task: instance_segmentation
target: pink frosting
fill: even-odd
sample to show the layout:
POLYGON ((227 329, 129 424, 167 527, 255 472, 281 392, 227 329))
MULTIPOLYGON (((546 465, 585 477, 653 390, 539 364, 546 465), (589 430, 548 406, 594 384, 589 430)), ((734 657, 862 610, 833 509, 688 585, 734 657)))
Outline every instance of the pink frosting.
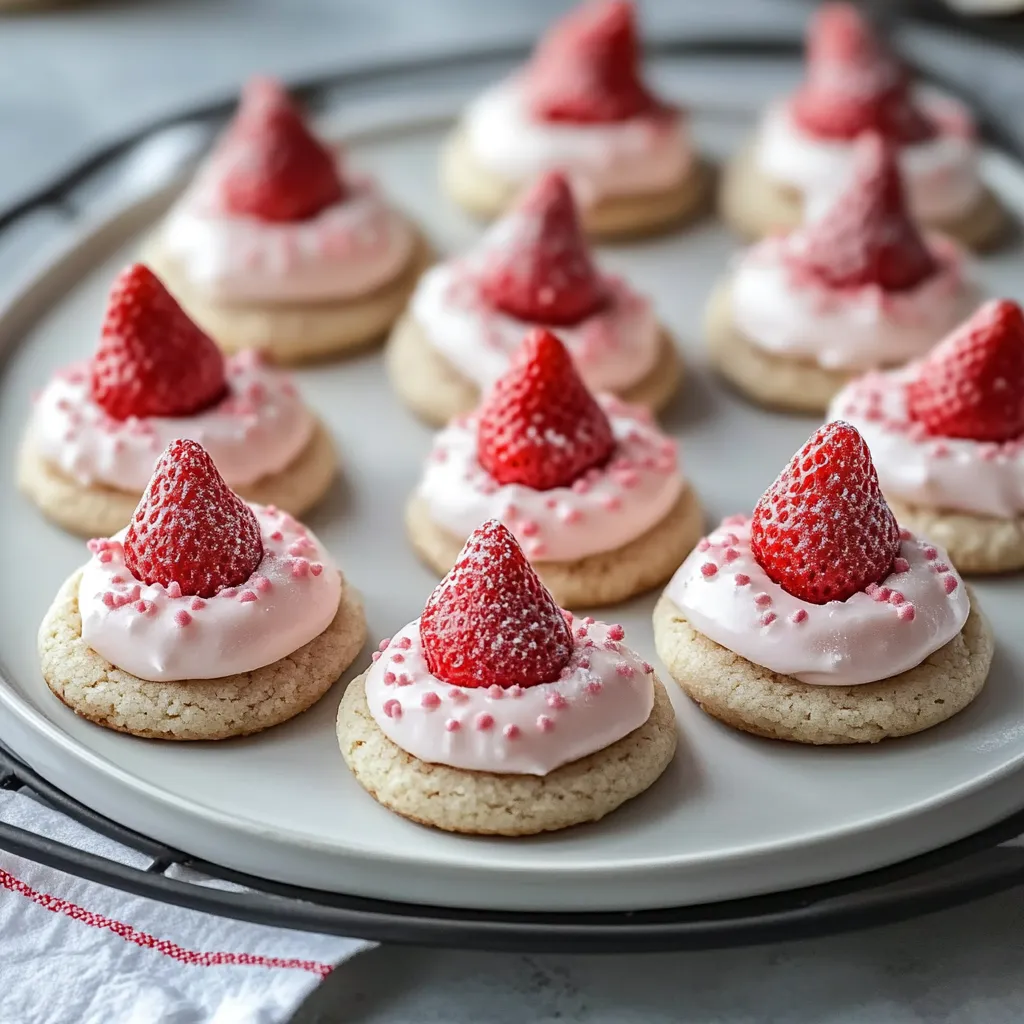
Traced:
POLYGON ((51 380, 36 401, 29 429, 33 445, 40 456, 83 485, 100 484, 132 493, 145 490, 157 458, 173 439, 186 438, 199 442, 208 451, 228 484, 238 489, 287 467, 309 442, 315 423, 289 376, 268 366, 255 353, 242 353, 225 361, 230 394, 215 406, 191 416, 111 419, 91 397, 87 364, 79 364, 63 370, 51 380))
POLYGON ((614 456, 605 467, 591 470, 573 485, 540 492, 520 484, 498 484, 477 460, 477 426, 475 417, 459 418, 438 434, 417 493, 427 502, 432 520, 460 538, 468 536, 482 522, 495 517, 511 530, 532 561, 570 561, 620 547, 646 532, 663 519, 685 488, 675 441, 660 432, 646 413, 608 396, 598 398, 607 413, 617 444, 614 456))
POLYGON ((421 644, 418 618, 406 626, 391 640, 382 642, 364 682, 370 713, 386 736, 408 753, 421 760, 468 770, 507 774, 547 775, 556 768, 607 747, 647 721, 654 704, 653 669, 622 643, 623 627, 596 622, 589 617, 570 621, 575 640, 573 654, 557 681, 530 687, 465 688, 452 686, 430 674, 421 644))
POLYGON ((685 116, 681 112, 644 116, 610 124, 572 124, 539 121, 530 114, 521 83, 516 76, 487 89, 467 108, 462 123, 475 162, 506 181, 525 182, 548 170, 557 168, 568 174, 580 205, 590 206, 607 197, 634 195, 666 190, 678 184, 690 172, 695 159, 685 116))
POLYGON ((829 288, 820 283, 800 279, 785 259, 786 249, 794 244, 794 239, 773 237, 759 243, 740 257, 731 284, 732 313, 735 324, 754 345, 779 356, 810 360, 827 369, 863 369, 900 363, 923 354, 971 312, 980 300, 979 290, 963 278, 963 253, 952 241, 934 235, 928 242, 938 263, 937 272, 910 290, 889 293, 874 285, 844 289, 829 288))
POLYGON ((901 371, 870 374, 851 383, 834 398, 829 418, 842 418, 854 424, 868 443, 883 491, 892 496, 923 507, 1005 518, 1024 516, 1024 437, 1000 443, 928 436, 922 427, 909 419, 905 387, 918 371, 913 365, 901 371))
POLYGON ((162 242, 168 255, 180 262, 191 281, 213 299, 226 302, 242 302, 342 300, 362 296, 395 279, 407 265, 416 241, 409 220, 388 205, 371 181, 346 179, 348 191, 343 201, 330 206, 310 218, 297 222, 273 223, 224 212, 217 197, 218 167, 214 160, 198 173, 195 181, 169 212, 162 228, 162 242))
POLYGON ((319 635, 330 624, 339 607, 342 583, 337 567, 319 540, 293 517, 270 506, 251 505, 260 525, 265 554, 256 571, 242 586, 225 589, 209 600, 182 595, 178 584, 144 584, 124 566, 123 530, 110 539, 90 541, 93 556, 84 568, 79 593, 83 640, 109 663, 140 678, 155 681, 206 679, 251 671, 284 658, 319 635))
POLYGON ((751 520, 741 515, 725 519, 717 531, 701 541, 674 575, 665 592, 698 632, 755 664, 812 685, 852 686, 889 678, 916 666, 958 634, 969 616, 969 600, 965 587, 941 549, 903 529, 900 549, 891 576, 844 601, 815 605, 793 596, 768 577, 755 558, 750 547, 751 520))
MULTIPOLYGON (((911 206, 917 216, 926 221, 956 217, 968 211, 977 203, 982 191, 982 181, 978 164, 978 148, 969 114, 955 101, 924 91, 919 100, 941 129, 934 139, 905 146, 901 152, 901 163, 911 206)), ((842 140, 826 140, 809 135, 792 118, 788 100, 770 105, 762 121, 757 141, 756 162, 765 175, 802 191, 814 202, 819 196, 832 194, 844 183, 852 168, 853 145, 842 140)))

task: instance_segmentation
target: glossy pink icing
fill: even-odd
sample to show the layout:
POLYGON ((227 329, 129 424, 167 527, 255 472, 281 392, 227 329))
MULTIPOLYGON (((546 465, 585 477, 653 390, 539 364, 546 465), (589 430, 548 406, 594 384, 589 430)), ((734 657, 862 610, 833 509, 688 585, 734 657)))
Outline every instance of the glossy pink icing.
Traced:
POLYGON ((134 577, 124 564, 123 530, 108 540, 90 541, 93 556, 84 568, 79 591, 83 641, 110 663, 145 680, 164 681, 214 678, 251 671, 284 658, 319 635, 335 617, 341 598, 341 578, 332 557, 316 536, 288 514, 269 506, 251 505, 260 526, 265 555, 254 573, 242 586, 226 589, 208 600, 182 595, 178 585, 145 584, 134 577))
POLYGON ((750 546, 751 519, 742 515, 728 518, 692 552, 669 582, 666 593, 696 630, 727 649, 764 668, 815 685, 851 686, 885 679, 911 669, 956 636, 968 618, 969 600, 965 586, 941 549, 903 530, 899 555, 891 573, 880 585, 874 585, 842 602, 814 605, 791 595, 770 579, 755 559, 750 546))
POLYGON ((475 162, 506 181, 525 182, 550 169, 560 169, 568 175, 578 202, 585 207, 606 198, 662 191, 677 185, 691 171, 695 158, 684 113, 678 112, 644 116, 610 124, 572 124, 540 121, 531 115, 521 81, 515 76, 487 89, 466 109, 462 123, 468 145, 475 162))
POLYGON ((59 372, 47 385, 35 403, 28 434, 41 457, 84 486, 99 484, 132 493, 145 490, 157 458, 173 439, 186 438, 199 442, 208 451, 230 487, 242 487, 284 469, 296 458, 311 438, 315 423, 289 376, 268 366, 255 353, 242 353, 226 360, 229 395, 215 406, 192 416, 114 420, 91 397, 87 364, 78 364, 59 372))
POLYGON ((437 435, 418 489, 434 522, 461 538, 469 536, 480 523, 495 517, 511 530, 532 561, 571 561, 624 546, 660 522, 671 509, 686 486, 675 441, 660 432, 646 413, 606 395, 598 398, 609 417, 617 447, 607 466, 590 471, 572 486, 537 491, 520 484, 498 484, 480 465, 477 458, 477 429, 475 416, 457 419, 437 435))
POLYGON ((381 730, 404 751, 421 760, 468 770, 505 774, 546 775, 561 766, 607 747, 646 722, 654 704, 653 669, 621 642, 624 635, 621 626, 601 624, 589 618, 570 620, 576 646, 558 681, 527 687, 455 688, 430 674, 421 643, 418 618, 406 626, 390 641, 383 641, 366 676, 365 687, 370 712, 381 730))
POLYGON ((168 213, 160 232, 167 255, 180 263, 192 283, 213 299, 228 302, 280 302, 354 299, 394 280, 407 267, 416 239, 410 222, 388 204, 371 181, 346 176, 346 198, 303 221, 270 223, 224 211, 218 196, 219 167, 215 159, 198 173, 194 182, 168 213))
POLYGON ((900 363, 923 354, 971 312, 981 299, 979 289, 963 277, 964 253, 950 240, 933 235, 928 243, 938 264, 937 272, 915 287, 901 292, 887 292, 875 285, 836 290, 814 281, 801 280, 784 258, 788 249, 797 243, 798 236, 768 238, 741 255, 735 267, 730 291, 733 322, 752 343, 775 355, 810 360, 827 369, 858 370, 900 363))
POLYGON ((906 385, 918 370, 912 365, 900 371, 870 374, 851 383, 833 400, 829 418, 844 418, 855 425, 867 443, 883 490, 892 497, 923 507, 1005 518, 1024 515, 1024 437, 1000 443, 928 436, 921 426, 911 421, 907 412, 906 385))
MULTIPOLYGON (((969 114, 962 106, 949 98, 922 90, 920 102, 940 127, 938 134, 930 140, 905 146, 901 151, 901 165, 910 203, 916 215, 924 221, 953 218, 966 213, 978 202, 982 191, 978 148, 969 114)), ((756 144, 755 159, 760 170, 769 177, 804 192, 813 203, 816 196, 833 194, 844 183, 852 168, 853 145, 849 142, 817 138, 803 131, 791 117, 789 100, 771 104, 762 120, 756 144)))

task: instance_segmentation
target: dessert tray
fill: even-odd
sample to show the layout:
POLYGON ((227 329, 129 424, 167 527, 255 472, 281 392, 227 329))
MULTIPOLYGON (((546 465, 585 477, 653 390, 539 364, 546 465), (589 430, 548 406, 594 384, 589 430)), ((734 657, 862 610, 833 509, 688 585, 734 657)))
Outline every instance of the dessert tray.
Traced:
MULTIPOLYGON (((385 940, 576 950, 643 949, 761 940, 873 923, 967 899, 1024 879, 1024 850, 993 847, 1024 832, 1024 583, 1018 578, 979 581, 975 586, 996 630, 999 648, 987 689, 970 708, 939 728, 873 748, 817 749, 747 738, 707 718, 673 687, 681 747, 669 771, 649 792, 603 822, 533 839, 473 839, 432 832, 392 815, 367 796, 344 767, 332 728, 344 680, 310 712, 263 735, 216 744, 161 743, 117 735, 78 718, 50 695, 38 672, 34 634, 54 591, 85 555, 82 544, 41 520, 13 487, 14 462, 31 395, 56 367, 92 347, 108 283, 186 180, 179 168, 114 201, 31 278, 0 313, 0 517, 7 539, 0 661, 0 785, 26 789, 155 859, 148 872, 125 867, 0 824, 1 847, 122 888, 226 915, 385 940), (186 863, 254 890, 246 892, 192 886, 162 873, 171 863, 186 863)), ((350 360, 298 370, 299 386, 332 430, 342 456, 342 479, 307 522, 334 552, 365 600, 373 643, 415 616, 437 579, 419 564, 404 538, 401 511, 432 437, 390 394, 378 350, 350 360)), ((751 505, 817 422, 759 411, 732 394, 711 374, 702 355, 700 319, 704 299, 738 243, 711 217, 691 229, 647 242, 601 249, 601 258, 649 292, 682 346, 691 372, 662 423, 682 443, 684 464, 707 506, 709 522, 751 505)), ((387 191, 419 221, 441 253, 467 246, 480 229, 441 198, 434 181, 438 144, 463 100, 506 68, 508 55, 490 54, 338 77, 311 90, 329 127, 348 140, 352 163, 376 172, 387 191)), ((789 55, 664 45, 652 67, 663 91, 692 107, 697 141, 718 158, 741 143, 764 96, 787 88, 799 69, 789 55)), ((1024 300, 1024 246, 1013 243, 977 263, 976 276, 992 291, 1024 300)), ((1024 216, 1024 164, 995 145, 985 152, 985 177, 1019 218, 1024 216)), ((650 621, 655 594, 601 614, 623 623, 631 646, 656 664, 650 621)), ((345 678, 366 667, 370 646, 345 678)))

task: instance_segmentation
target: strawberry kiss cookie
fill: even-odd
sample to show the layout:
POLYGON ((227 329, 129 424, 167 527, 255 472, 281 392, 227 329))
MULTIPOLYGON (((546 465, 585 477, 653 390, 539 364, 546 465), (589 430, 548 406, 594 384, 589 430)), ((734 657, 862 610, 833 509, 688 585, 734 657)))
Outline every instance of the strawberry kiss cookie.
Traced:
POLYGON ((993 653, 993 636, 972 595, 936 545, 899 525, 882 496, 866 443, 851 424, 835 420, 817 431, 760 499, 752 517, 734 515, 700 543, 669 583, 653 614, 657 651, 680 686, 705 712, 740 730, 762 736, 810 744, 872 743, 928 729, 962 711, 984 688, 993 653))
POLYGON ((856 425, 870 447, 882 488, 900 523, 944 547, 957 570, 967 573, 1009 572, 1024 568, 1024 316, 1018 304, 1005 300, 988 302, 926 357, 898 372, 869 374, 838 394, 831 410, 856 425))
POLYGON ((473 532, 452 570, 432 593, 421 616, 380 645, 371 668, 348 685, 338 713, 338 736, 343 756, 359 783, 382 805, 407 818, 448 831, 481 834, 526 835, 598 820, 651 786, 671 763, 677 744, 676 720, 667 694, 651 667, 623 644, 623 627, 575 618, 557 607, 507 528, 491 520, 473 532))
POLYGON ((148 482, 157 456, 174 438, 187 437, 202 443, 231 487, 252 502, 277 505, 298 516, 324 496, 336 473, 337 462, 330 436, 304 404, 290 378, 250 351, 226 359, 209 337, 188 318, 152 271, 138 263, 122 271, 112 286, 97 352, 90 361, 59 370, 36 399, 19 460, 19 486, 52 521, 82 536, 105 536, 127 525, 148 482))
POLYGON ((64 583, 40 627, 38 642, 43 675, 53 693, 79 715, 105 727, 143 737, 183 740, 212 740, 253 733, 288 720, 318 701, 356 657, 366 638, 363 606, 317 538, 291 516, 270 506, 246 505, 226 484, 201 446, 190 440, 174 440, 163 453, 129 527, 110 538, 89 541, 92 559, 64 583))
POLYGON ((442 155, 442 182, 450 196, 470 213, 489 219, 507 211, 524 184, 552 168, 566 170, 581 206, 584 228, 595 236, 616 237, 650 233, 693 218, 705 209, 710 192, 710 173, 694 151, 685 113, 654 97, 642 79, 633 4, 622 0, 598 0, 582 4, 551 28, 540 42, 527 66, 483 93, 466 110, 442 155))
POLYGON ((898 365, 923 354, 976 306, 980 291, 964 277, 962 253, 953 242, 940 236, 922 237, 906 209, 894 149, 879 134, 869 132, 857 142, 853 178, 818 218, 791 233, 764 240, 740 256, 728 278, 714 290, 706 311, 706 334, 712 359, 723 376, 748 397, 770 407, 822 413, 837 391, 853 377, 869 369, 898 365))
POLYGON ((380 339, 399 315, 418 276, 430 258, 425 242, 407 218, 389 205, 372 181, 347 174, 338 153, 315 138, 281 87, 270 79, 254 79, 247 85, 235 119, 184 195, 176 202, 147 246, 147 259, 194 318, 229 352, 254 348, 283 363, 333 356, 380 339))
POLYGON ((508 216, 493 227, 479 247, 459 258, 439 264, 424 274, 414 292, 407 315, 396 325, 386 351, 389 376, 398 395, 419 417, 440 426, 456 415, 471 412, 482 395, 506 369, 525 332, 532 324, 557 328, 587 386, 594 391, 611 391, 627 401, 654 409, 664 407, 678 386, 683 368, 670 334, 659 323, 649 299, 633 290, 622 279, 601 273, 594 264, 565 175, 553 171, 541 177, 508 216))
POLYGON ((865 131, 879 132, 897 148, 914 216, 928 229, 937 230, 977 249, 997 243, 1007 222, 1005 213, 979 172, 979 148, 970 114, 956 101, 924 91, 914 92, 907 72, 852 3, 823 3, 810 23, 805 81, 795 94, 769 105, 752 144, 738 155, 725 170, 720 197, 721 215, 744 236, 757 237, 798 226, 804 216, 806 202, 831 192, 849 173, 855 139, 865 131))
POLYGON ((407 529, 414 547, 427 563, 442 574, 454 564, 467 536, 482 519, 498 519, 511 531, 560 605, 571 608, 616 603, 665 582, 700 537, 703 517, 699 502, 680 469, 675 442, 660 432, 645 412, 606 395, 593 398, 577 374, 567 350, 552 333, 538 327, 525 338, 514 364, 496 384, 476 413, 455 420, 437 436, 421 481, 407 508, 407 529))

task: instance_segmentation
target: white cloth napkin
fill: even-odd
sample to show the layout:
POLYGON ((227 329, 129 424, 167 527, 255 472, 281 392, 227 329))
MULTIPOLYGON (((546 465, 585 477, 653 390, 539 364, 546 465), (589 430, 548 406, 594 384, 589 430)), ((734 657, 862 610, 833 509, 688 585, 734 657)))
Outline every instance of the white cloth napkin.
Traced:
MULTIPOLYGON (((310 934, 215 917, 111 889, 0 851, 0 1023, 11 1024, 272 1024, 287 1020, 306 995, 340 962, 374 945, 368 942, 310 934)), ((123 863, 145 869, 149 858, 95 833, 23 792, 0 791, 0 820, 123 863)), ((196 884, 225 885, 190 871, 172 869, 167 873, 196 884)))

